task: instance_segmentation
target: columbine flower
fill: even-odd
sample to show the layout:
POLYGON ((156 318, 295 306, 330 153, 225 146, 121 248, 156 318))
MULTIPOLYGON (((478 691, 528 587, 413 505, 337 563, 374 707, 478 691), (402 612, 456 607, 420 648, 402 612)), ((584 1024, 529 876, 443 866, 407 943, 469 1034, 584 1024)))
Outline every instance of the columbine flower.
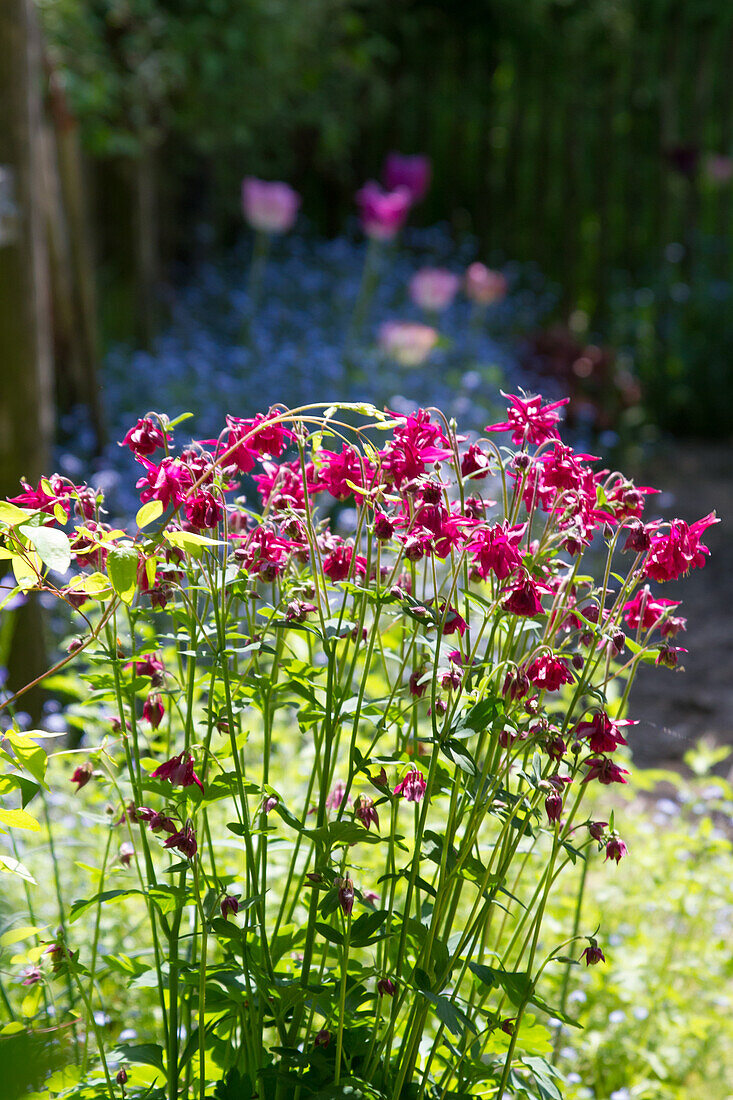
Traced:
POLYGON ((519 616, 532 617, 542 613, 542 606, 540 600, 540 586, 528 575, 515 580, 505 591, 506 597, 502 603, 503 609, 519 616))
POLYGON ((645 584, 636 594, 632 600, 624 604, 623 611, 625 620, 629 627, 635 629, 640 626, 644 630, 649 630, 659 625, 674 608, 680 606, 680 602, 666 599, 653 597, 649 586, 645 584))
POLYGON ((42 980, 42 974, 41 969, 37 966, 27 968, 24 972, 24 978, 21 984, 24 986, 33 986, 42 980))
POLYGON ((507 292, 507 280, 503 274, 490 269, 480 262, 474 262, 467 269, 464 280, 464 287, 466 295, 475 305, 485 307, 503 299, 507 292))
POLYGON ((339 878, 335 881, 338 887, 338 898, 339 904, 345 916, 349 916, 352 912, 354 903, 354 889, 352 879, 348 878, 339 878))
POLYGON ((165 842, 164 847, 168 849, 176 849, 189 859, 193 859, 197 851, 197 842, 191 821, 189 819, 183 828, 170 836, 165 842))
POLYGON ((606 841, 606 854, 604 862, 611 858, 618 864, 621 859, 626 855, 628 850, 626 844, 618 835, 614 834, 606 841))
POLYGON ((362 228, 367 236, 377 240, 391 241, 402 227, 407 217, 412 200, 410 192, 407 188, 401 186, 391 191, 384 191, 377 183, 370 181, 356 193, 356 201, 360 208, 362 228))
POLYGON ((237 897, 230 895, 226 895, 222 900, 220 904, 221 915, 226 921, 230 914, 235 915, 239 912, 239 903, 237 897))
POLYGON ((613 753, 620 743, 626 746, 627 742, 619 729, 636 723, 629 720, 612 719, 604 710, 595 713, 589 721, 580 722, 575 725, 575 735, 579 738, 588 738, 589 747, 592 753, 597 754, 613 753))
POLYGON ((421 801, 425 793, 427 784, 424 775, 419 769, 412 767, 394 789, 393 794, 400 795, 408 802, 417 802, 421 801))
POLYGON ((244 216, 249 225, 257 231, 273 234, 283 234, 293 227, 301 201, 298 193, 285 182, 270 182, 246 176, 242 184, 242 201, 244 216))
POLYGON ((322 1047, 324 1048, 328 1046, 331 1040, 331 1032, 327 1029, 321 1029, 316 1035, 314 1039, 314 1045, 317 1047, 322 1047))
POLYGON ((137 807, 135 812, 137 819, 147 823, 150 830, 154 833, 164 831, 170 834, 177 832, 177 826, 173 819, 161 812, 153 810, 147 807, 137 807))
POLYGON ((563 801, 562 797, 558 791, 552 790, 547 796, 545 800, 545 807, 549 823, 559 822, 561 818, 563 806, 563 801))
POLYGON ((428 189, 431 178, 431 163, 428 157, 420 154, 406 155, 393 152, 386 157, 382 177, 388 190, 403 188, 407 190, 413 203, 421 201, 428 189))
POLYGON ((146 456, 165 446, 166 438, 164 433, 156 422, 152 418, 146 417, 138 420, 134 427, 130 428, 118 446, 128 446, 134 454, 146 456))
POLYGON ((657 533, 652 536, 651 545, 643 566, 644 572, 647 577, 661 582, 676 579, 693 568, 703 567, 709 548, 699 541, 706 528, 720 522, 713 511, 706 516, 689 526, 684 520, 674 520, 667 535, 657 533))
POLYGON ((165 510, 172 505, 177 506, 184 502, 187 490, 193 485, 194 478, 190 468, 178 459, 167 457, 157 466, 142 456, 137 454, 137 459, 146 468, 147 474, 136 482, 136 487, 142 490, 140 497, 142 504, 154 499, 161 501, 165 510))
POLYGON ((130 842, 126 841, 121 844, 119 852, 119 860, 122 865, 126 867, 130 866, 134 853, 134 847, 130 842))
POLYGON ((160 695, 154 693, 148 696, 143 706, 142 718, 148 722, 153 729, 157 729, 165 715, 165 709, 162 701, 160 695))
POLYGON ((598 945, 595 939, 591 939, 588 946, 581 954, 581 959, 584 958, 587 966, 595 965, 602 961, 605 962, 605 957, 601 949, 598 945))
POLYGON ((381 325, 379 331, 379 344, 382 351, 391 357, 401 366, 410 367, 418 366, 425 362, 438 342, 439 334, 433 327, 416 322, 387 321, 381 325))
POLYGON ((594 756, 583 761, 583 765, 589 769, 581 782, 585 783, 597 779, 602 785, 609 785, 613 783, 628 783, 624 777, 630 773, 626 770, 620 767, 607 757, 603 756, 594 756))
POLYGON ((504 580, 522 564, 523 553, 519 546, 527 525, 517 525, 510 527, 505 523, 492 526, 481 526, 472 533, 466 545, 467 550, 473 551, 473 563, 480 577, 485 580, 492 571, 499 581, 504 580))
POLYGON ((389 995, 387 996, 394 996, 396 989, 395 983, 389 978, 382 978, 378 980, 376 988, 379 996, 389 995))
POLYGON ((190 752, 182 751, 182 752, 160 765, 151 773, 151 777, 170 781, 171 785, 185 787, 195 784, 203 791, 203 784, 195 772, 193 757, 190 752))
POLYGON ((77 784, 77 792, 89 782, 93 775, 93 767, 91 763, 87 761, 82 765, 78 766, 73 773, 70 782, 77 784))
POLYGON ((506 422, 485 427, 488 432, 512 431, 512 442, 516 445, 521 445, 526 442, 533 445, 538 445, 548 439, 559 439, 556 425, 561 417, 557 410, 568 403, 570 399, 566 398, 542 406, 542 397, 538 396, 530 398, 507 394, 501 391, 503 396, 507 397, 511 403, 508 409, 508 418, 506 422))
POLYGON ((379 821, 378 814, 372 799, 364 795, 360 795, 355 804, 355 816, 360 820, 367 830, 374 824, 379 828, 379 821))
POLYGON ((329 810, 338 810, 343 802, 346 788, 342 780, 338 780, 329 794, 326 799, 326 808, 329 810))
POLYGON ((409 284, 409 293, 412 300, 418 307, 428 312, 439 312, 448 308, 452 303, 458 291, 460 283, 459 277, 446 269, 440 268, 423 268, 415 273, 412 277, 409 284))

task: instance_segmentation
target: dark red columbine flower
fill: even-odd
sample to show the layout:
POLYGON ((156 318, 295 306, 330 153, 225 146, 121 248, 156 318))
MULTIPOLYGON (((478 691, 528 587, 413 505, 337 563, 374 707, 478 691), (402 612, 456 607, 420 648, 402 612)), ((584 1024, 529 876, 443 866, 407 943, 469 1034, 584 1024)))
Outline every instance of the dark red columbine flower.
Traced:
POLYGON ((414 670, 409 679, 409 690, 411 695, 417 698, 423 697, 429 685, 428 679, 422 682, 425 675, 425 669, 421 667, 414 670))
POLYGON ((654 598, 648 585, 644 585, 636 594, 633 599, 625 604, 623 609, 625 621, 634 630, 641 625, 641 629, 648 630, 658 626, 673 609, 680 606, 680 602, 661 598, 654 598))
POLYGON ((394 996, 396 989, 395 983, 389 978, 384 977, 378 980, 376 988, 379 996, 394 996))
POLYGON ((171 835, 164 843, 164 847, 168 849, 175 849, 182 853, 186 858, 191 859, 196 855, 197 849, 197 842, 191 821, 187 820, 185 826, 180 830, 171 835))
POLYGON ((165 510, 172 505, 177 506, 184 502, 186 494, 193 484, 194 478, 189 466, 177 459, 169 457, 164 458, 159 466, 140 456, 136 456, 147 471, 146 475, 137 481, 136 487, 142 490, 140 497, 142 504, 152 500, 160 500, 165 510))
POLYGON ((666 644, 659 649, 655 662, 656 665, 673 669, 677 667, 679 659, 679 654, 687 652, 687 649, 666 644))
POLYGON ((625 776, 629 774, 628 770, 621 768, 606 756, 593 756, 583 761, 583 766, 589 768, 582 780, 583 783, 597 779, 602 785, 609 785, 613 783, 627 783, 625 776))
POLYGON ((462 638, 467 630, 467 622, 454 607, 449 606, 446 613, 445 603, 441 603, 438 609, 438 615, 442 617, 445 612, 445 620, 443 624, 442 631, 443 636, 458 632, 462 638))
POLYGON ((565 660, 551 653, 544 651, 531 662, 526 670, 527 676, 531 683, 541 690, 556 691, 564 684, 573 683, 573 678, 565 660))
POLYGON ((347 545, 336 546, 323 560, 323 568, 324 574, 334 581, 344 580, 348 577, 352 566, 352 558, 354 561, 354 570, 356 575, 364 575, 366 571, 366 558, 362 555, 356 555, 355 560, 353 548, 347 545))
POLYGON ((328 1046, 331 1040, 331 1032, 327 1029, 321 1029, 316 1035, 314 1039, 314 1045, 317 1047, 322 1047, 324 1048, 328 1046))
POLYGON ((513 582, 505 591, 505 598, 502 603, 502 608, 507 611, 520 616, 533 617, 542 614, 543 609, 540 600, 541 586, 527 574, 513 582))
POLYGON ((604 862, 611 858, 618 864, 622 858, 626 855, 628 850, 626 844, 618 835, 614 834, 606 841, 606 854, 604 862))
POLYGON ((220 907, 222 917, 227 920, 229 915, 236 915, 239 910, 239 903, 238 898, 232 895, 227 895, 221 900, 220 907))
POLYGON ((394 524, 384 512, 377 512, 375 515, 373 528, 375 537, 381 541, 386 541, 392 538, 394 531, 394 524))
POLYGON ((77 767, 74 771, 71 778, 71 782, 77 784, 77 792, 89 782, 93 775, 93 765, 88 761, 77 767))
POLYGON ((485 580, 491 571, 499 580, 505 580, 522 565, 522 553, 519 546, 526 528, 525 524, 509 527, 504 523, 488 527, 477 528, 471 535, 465 547, 473 553, 473 562, 481 578, 485 580))
POLYGON ((373 823, 379 829, 379 821, 378 814, 372 799, 364 795, 360 795, 355 804, 354 814, 364 825, 367 831, 373 823))
POLYGON ((165 447, 166 437, 157 423, 152 418, 146 417, 138 420, 136 424, 128 431, 118 446, 127 446, 136 455, 148 456, 160 448, 165 447))
POLYGON ((153 729, 157 729, 165 715, 165 709, 161 697, 156 692, 148 696, 143 706, 143 710, 142 715, 144 720, 148 722, 153 729))
POLYGON ((533 445, 539 445, 547 439, 558 439, 559 435, 556 426, 560 419, 558 409, 569 403, 569 397, 543 406, 541 395, 530 398, 500 392, 510 401, 507 421, 499 424, 487 426, 486 430, 491 432, 512 431, 512 441, 516 446, 527 442, 533 445))
POLYGON ((203 785, 200 779, 195 773, 193 757, 190 752, 182 751, 181 753, 160 765, 151 773, 151 777, 170 781, 172 785, 185 787, 195 784, 203 791, 203 785))
POLYGON ((348 916, 352 913, 354 902, 354 889, 352 879, 348 878, 340 878, 336 880, 338 888, 338 901, 344 915, 348 916))
POLYGON ((608 822, 598 821, 588 823, 588 832, 593 839, 599 842, 603 839, 605 829, 608 825, 608 822))
POLYGON ((626 746, 627 742, 620 731, 621 727, 637 724, 629 720, 612 719, 605 711, 601 710, 593 714, 591 720, 577 723, 575 727, 575 735, 579 738, 587 738, 590 750, 595 754, 613 753, 620 743, 626 746))
POLYGON ((136 818, 146 823, 153 833, 164 831, 170 834, 177 832, 177 826, 174 820, 170 817, 159 811, 153 810, 147 807, 136 807, 136 818))
POLYGON ((394 789, 393 794, 400 795, 408 802, 419 802, 424 796, 427 784, 424 775, 419 769, 412 767, 394 789))
POLYGON ((120 1086, 124 1086, 128 1080, 128 1075, 125 1069, 121 1068, 116 1075, 116 1081, 120 1086))
POLYGON ((524 697, 530 690, 530 682, 525 670, 521 667, 511 667, 507 673, 504 680, 502 691, 511 701, 516 701, 524 697))
POLYGON ((197 529, 210 529, 216 527, 224 514, 223 504, 210 491, 202 489, 193 496, 185 498, 185 513, 188 524, 197 529))
POLYGON ((308 615, 317 610, 316 606, 311 603, 293 599, 288 603, 285 616, 286 620, 298 623, 304 623, 308 615))
POLYGON ((552 790, 547 796, 545 800, 545 808, 549 823, 559 822, 561 818, 563 806, 563 798, 557 790, 552 790))
POLYGON ((606 962, 603 952, 594 939, 590 939, 589 945, 581 954, 581 959, 585 957, 586 966, 596 965, 600 962, 606 962))
POLYGON ((686 573, 692 568, 702 567, 709 552, 708 547, 701 543, 700 539, 706 528, 720 521, 713 511, 690 526, 683 520, 674 520, 667 534, 656 533, 652 537, 651 545, 643 566, 644 572, 647 577, 661 582, 675 579, 686 573))

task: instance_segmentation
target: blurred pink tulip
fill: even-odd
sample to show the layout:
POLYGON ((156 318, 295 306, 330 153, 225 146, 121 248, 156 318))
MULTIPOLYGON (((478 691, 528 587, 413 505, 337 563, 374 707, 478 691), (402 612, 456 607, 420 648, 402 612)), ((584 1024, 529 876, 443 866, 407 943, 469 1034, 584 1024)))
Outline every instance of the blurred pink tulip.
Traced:
POLYGON ((470 265, 466 272, 465 279, 465 291, 468 298, 477 305, 486 306, 503 299, 507 292, 507 284, 505 276, 501 273, 490 269, 480 262, 475 262, 470 265))
POLYGON ((246 176, 242 184, 242 200, 244 216, 249 225, 257 231, 273 234, 281 234, 291 229, 295 221, 301 200, 297 192, 284 182, 269 182, 246 176))
POLYGON ((406 368, 421 365, 428 357, 439 340, 439 334, 434 328, 420 323, 392 321, 383 323, 379 330, 379 343, 381 350, 406 368))
POLYGON ((413 302, 422 309, 429 312, 436 312, 443 311, 451 305, 460 286, 460 280, 458 276, 446 269, 438 268, 423 268, 415 273, 409 282, 409 292, 413 302))
POLYGON ((392 151, 386 158, 382 174, 385 185, 388 190, 394 190, 401 186, 409 190, 412 203, 418 203, 426 194, 431 181, 432 170, 430 159, 423 155, 403 155, 392 151))
POLYGON ((360 208, 362 227, 367 236, 377 240, 388 241, 393 239, 406 220, 412 200, 409 190, 403 186, 391 191, 384 191, 377 183, 370 181, 356 193, 356 200, 360 208))

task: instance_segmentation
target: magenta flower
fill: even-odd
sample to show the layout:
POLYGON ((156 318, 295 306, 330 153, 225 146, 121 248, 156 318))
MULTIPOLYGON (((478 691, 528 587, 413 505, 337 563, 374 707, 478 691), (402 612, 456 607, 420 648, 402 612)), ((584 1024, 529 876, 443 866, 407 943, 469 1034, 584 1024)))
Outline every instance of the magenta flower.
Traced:
POLYGON ((483 480, 487 477, 491 468, 491 461, 490 456, 483 451, 477 444, 473 443, 462 456, 461 461, 461 475, 465 478, 469 478, 474 481, 483 480))
POLYGON ((157 729, 160 725, 165 715, 165 709, 162 701, 160 695, 155 693, 148 696, 143 706, 142 718, 148 722, 152 729, 157 729))
POLYGON ((327 491, 338 500, 344 501, 354 494, 354 486, 366 487, 374 475, 374 468, 354 447, 344 444, 340 454, 323 450, 318 453, 322 463, 319 470, 320 487, 327 491))
POLYGON ((486 431, 494 432, 505 431, 512 431, 512 442, 516 445, 521 445, 526 442, 533 445, 539 445, 547 439, 559 439, 556 425, 561 417, 557 410, 568 403, 570 399, 566 398, 542 406, 541 395, 530 398, 507 394, 501 391, 503 396, 507 397, 511 403, 508 409, 508 418, 506 422, 486 427, 486 431))
POLYGON ((74 770, 70 782, 77 784, 77 792, 89 782, 93 775, 93 767, 90 762, 86 762, 78 767, 74 770))
POLYGON ((355 804, 355 816, 360 820, 367 830, 374 824, 379 828, 379 821, 378 814, 372 799, 364 795, 360 795, 355 804))
POLYGON ((527 675, 531 683, 541 690, 556 691, 564 684, 573 683, 573 678, 565 660, 550 653, 544 651, 527 666, 527 675))
POLYGON ((224 513, 223 504, 209 491, 202 488, 193 496, 187 497, 185 503, 185 515, 190 525, 197 529, 209 529, 217 526, 224 513))
POLYGON ((394 996, 396 989, 394 981, 389 978, 380 978, 377 983, 377 991, 380 996, 394 996))
POLYGON ((329 810, 338 810, 344 800, 346 788, 342 780, 338 780, 329 794, 326 799, 326 808, 329 810))
POLYGON ((33 966, 28 968, 24 972, 24 979, 21 984, 24 986, 33 986, 42 980, 42 972, 38 966, 33 966))
POLYGON ((506 590, 506 597, 502 603, 503 609, 519 616, 532 617, 542 614, 542 607, 540 599, 540 586, 528 575, 512 583, 506 590))
POLYGON ((649 630, 660 624, 672 609, 680 606, 680 602, 652 597, 649 586, 645 585, 637 593, 632 600, 625 604, 623 610, 625 620, 629 627, 635 629, 640 626, 644 630, 649 630))
POLYGON ((507 281, 504 275, 499 272, 490 269, 480 262, 475 262, 468 267, 464 280, 464 287, 466 295, 474 304, 481 306, 487 306, 503 299, 507 292, 507 281))
POLYGON ((429 312, 441 312, 451 305, 458 291, 460 284, 460 280, 458 276, 444 268, 426 268, 419 269, 412 277, 409 283, 409 293, 412 300, 419 308, 429 312))
POLYGON ((338 898, 339 904, 345 916, 349 916, 352 912, 354 903, 354 889, 352 879, 348 878, 340 878, 336 880, 338 888, 338 898))
POLYGON ((559 822, 561 818, 563 806, 563 800, 561 795, 557 790, 552 790, 547 796, 545 800, 545 808, 549 823, 559 822))
POLYGON ((353 558, 354 573, 364 575, 366 568, 366 558, 362 555, 354 555, 353 547, 342 545, 334 548, 323 560, 323 573, 334 581, 346 580, 351 571, 353 558))
POLYGON ((222 917, 227 920, 229 915, 236 915, 239 910, 239 903, 237 897, 231 895, 227 895, 221 900, 220 907, 222 917))
POLYGON ((295 221, 301 200, 297 192, 284 182, 270 182, 246 176, 242 184, 242 201, 244 216, 249 225, 257 231, 272 234, 282 234, 291 229, 295 221))
POLYGON ((398 783, 393 792, 396 795, 400 795, 408 802, 417 802, 421 801, 425 793, 427 784, 423 772, 412 766, 403 779, 398 783))
POLYGON ((197 851, 197 842, 191 821, 189 819, 183 828, 170 836, 164 843, 164 847, 168 849, 176 849, 188 859, 193 859, 197 851))
POLYGON ((525 524, 509 527, 503 522, 490 527, 484 526, 477 528, 472 534, 467 544, 467 549, 473 551, 473 563, 480 577, 485 580, 492 571, 498 580, 505 580, 521 566, 523 555, 520 544, 526 528, 525 524))
POLYGON ((172 505, 177 506, 183 503, 187 491, 193 484, 194 479, 190 468, 179 460, 168 457, 164 458, 159 467, 138 454, 138 459, 145 468, 148 474, 137 481, 136 487, 142 490, 140 497, 142 504, 154 499, 161 501, 165 510, 172 505))
POLYGON ((382 178, 387 189, 392 191, 398 188, 404 188, 409 192, 411 203, 417 203, 423 199, 430 185, 432 172, 430 159, 426 156, 418 154, 408 155, 392 152, 386 158, 383 169, 382 178))
POLYGON ((612 753, 620 744, 627 745, 626 740, 620 731, 621 727, 636 724, 629 720, 613 720, 606 712, 601 710, 595 713, 589 721, 577 723, 575 730, 576 738, 588 738, 589 749, 595 754, 601 754, 612 753))
POLYGON ((581 959, 585 957, 586 965, 587 966, 595 965, 602 961, 605 962, 605 957, 601 949, 598 945, 595 940, 591 940, 589 945, 581 954, 581 959))
POLYGON ((191 753, 184 751, 160 765, 151 773, 151 777, 169 781, 174 786, 186 787, 195 784, 203 791, 203 785, 200 779, 194 771, 194 762, 191 753))
POLYGON ((160 448, 165 447, 166 437, 159 425, 151 418, 146 417, 139 420, 126 434, 118 446, 128 446, 132 452, 137 455, 148 456, 160 448))
POLYGON ((176 832, 177 828, 176 824, 172 818, 159 811, 155 811, 147 807, 138 807, 135 812, 136 818, 146 823, 151 831, 156 834, 162 831, 172 834, 176 832))
POLYGON ((621 768, 606 756, 593 756, 583 761, 583 765, 589 769, 581 782, 585 783, 597 779, 602 785, 609 785, 613 783, 627 783, 625 776, 629 774, 628 770, 621 768))
POLYGON ((376 240, 391 241, 403 226, 409 212, 412 200, 409 190, 403 186, 391 191, 384 191, 377 183, 370 181, 356 193, 356 201, 360 209, 362 227, 365 235, 376 240))
POLYGON ((623 857, 627 854, 628 848, 621 838, 614 834, 606 841, 606 854, 604 862, 611 858, 618 864, 623 857))
POLYGON ((661 582, 675 579, 686 573, 692 568, 702 567, 709 552, 709 548, 700 542, 700 538, 706 528, 719 522, 716 513, 712 512, 689 526, 685 521, 676 520, 672 523, 668 534, 656 534, 652 536, 651 546, 644 563, 644 572, 647 577, 661 582))

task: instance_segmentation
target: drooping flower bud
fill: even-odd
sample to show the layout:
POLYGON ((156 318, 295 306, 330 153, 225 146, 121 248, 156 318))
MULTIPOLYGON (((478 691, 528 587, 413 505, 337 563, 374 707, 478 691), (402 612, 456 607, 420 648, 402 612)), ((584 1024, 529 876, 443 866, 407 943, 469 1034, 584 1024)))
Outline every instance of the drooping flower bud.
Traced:
POLYGON ((377 991, 380 996, 388 995, 393 997, 396 989, 395 983, 390 978, 380 978, 377 983, 377 991))
POLYGON ((222 900, 220 904, 221 915, 226 921, 230 914, 235 915, 239 912, 239 902, 237 897, 230 895, 226 895, 222 900))

